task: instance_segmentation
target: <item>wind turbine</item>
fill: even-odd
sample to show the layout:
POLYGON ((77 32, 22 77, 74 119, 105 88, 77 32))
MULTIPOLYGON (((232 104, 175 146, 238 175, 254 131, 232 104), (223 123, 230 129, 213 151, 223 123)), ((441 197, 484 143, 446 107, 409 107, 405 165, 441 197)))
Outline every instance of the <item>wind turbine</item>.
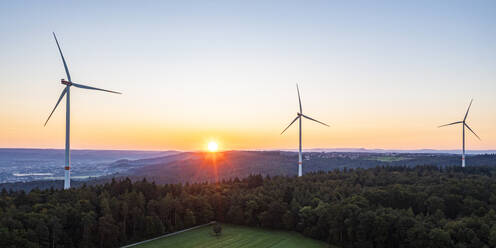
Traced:
POLYGON ((463 120, 443 125, 438 127, 438 128, 442 127, 447 126, 458 124, 462 124, 462 167, 465 167, 465 127, 467 127, 480 141, 480 137, 470 128, 466 122, 467 117, 471 106, 473 101, 473 99, 472 98, 469 105, 463 120))
POLYGON ((300 110, 297 114, 296 118, 281 132, 281 136, 296 120, 299 120, 299 153, 298 172, 298 176, 301 177, 302 175, 302 117, 329 127, 330 126, 326 124, 303 114, 302 110, 302 106, 300 96, 298 85, 297 83, 296 85, 298 94, 299 106, 299 110, 300 110))
POLYGON ((76 83, 72 82, 70 74, 64 57, 57 39, 55 33, 53 33, 54 38, 56 42, 65 70, 67 77, 67 82, 65 79, 61 79, 61 83, 65 85, 65 87, 62 92, 56 104, 45 123, 44 125, 45 127, 50 118, 61 101, 66 94, 66 126, 65 149, 65 164, 64 168, 65 172, 64 179, 64 189, 70 189, 70 127, 70 87, 72 86, 85 89, 103 91, 112 93, 121 94, 122 93, 98 88, 97 88, 76 83))

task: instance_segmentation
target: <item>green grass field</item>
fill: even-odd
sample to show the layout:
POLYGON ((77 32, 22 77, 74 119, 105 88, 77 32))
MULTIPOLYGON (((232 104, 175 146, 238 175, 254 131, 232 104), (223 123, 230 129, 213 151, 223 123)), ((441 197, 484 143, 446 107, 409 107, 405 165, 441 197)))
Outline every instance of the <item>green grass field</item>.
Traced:
POLYGON ((208 226, 178 234, 173 236, 152 241, 135 247, 140 248, 178 247, 183 248, 199 247, 206 248, 216 248, 220 247, 225 248, 232 247, 255 248, 265 248, 272 247, 276 248, 309 247, 329 247, 326 243, 308 238, 304 237, 300 233, 269 230, 240 226, 222 224, 222 233, 219 237, 213 236, 212 227, 208 226))
POLYGON ((376 157, 372 157, 367 160, 373 160, 383 162, 393 162, 407 160, 411 158, 402 157, 390 156, 380 156, 376 157))

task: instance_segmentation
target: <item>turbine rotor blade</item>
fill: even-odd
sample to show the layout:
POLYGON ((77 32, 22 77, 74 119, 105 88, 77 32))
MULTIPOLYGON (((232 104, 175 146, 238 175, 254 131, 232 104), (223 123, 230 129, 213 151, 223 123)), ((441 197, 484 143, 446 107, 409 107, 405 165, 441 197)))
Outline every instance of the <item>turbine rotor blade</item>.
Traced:
POLYGON ((119 92, 108 90, 103 89, 89 86, 84 85, 75 83, 72 83, 72 86, 74 86, 78 88, 80 88, 94 90, 102 91, 107 92, 118 94, 122 94, 123 93, 119 92))
POLYGON ((325 123, 319 121, 307 116, 302 114, 302 116, 308 119, 316 122, 329 127, 329 125, 325 123))
POLYGON ((299 102, 300 113, 302 113, 302 106, 301 101, 300 94, 298 86, 298 84, 296 84, 298 94, 298 98, 299 102))
POLYGON ((456 124, 463 123, 463 121, 459 121, 455 122, 443 125, 439 126, 438 127, 438 128, 442 127, 456 124))
POLYGON ((64 66, 68 81, 71 82, 71 79, 67 64, 66 63, 65 59, 62 52, 56 36, 54 32, 53 31, 53 35, 55 39, 57 46, 63 62, 64 66))
POLYGON ((60 102, 63 98, 65 95, 67 91, 67 88, 64 88, 55 106, 49 116, 44 125, 45 127, 47 123, 56 109, 60 102))
POLYGON ((479 136, 465 123, 464 125, 476 136, 479 140, 481 140, 479 136))
POLYGON ((284 129, 281 133, 281 135, 295 122, 299 117, 300 119, 300 115, 299 115, 284 129))
POLYGON ((464 118, 463 121, 465 121, 468 115, 471 105, 473 101, 473 99, 471 99, 469 106, 467 110, 464 118))

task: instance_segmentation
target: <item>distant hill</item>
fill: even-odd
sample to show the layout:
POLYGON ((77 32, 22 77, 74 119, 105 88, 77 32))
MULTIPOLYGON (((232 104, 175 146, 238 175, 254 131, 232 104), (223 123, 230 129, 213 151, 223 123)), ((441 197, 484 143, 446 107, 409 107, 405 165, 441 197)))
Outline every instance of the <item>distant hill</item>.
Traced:
MULTIPOLYGON (((297 172, 297 153, 282 151, 228 151, 219 153, 197 152, 188 152, 157 158, 132 161, 122 161, 113 165, 123 167, 128 166, 133 167, 122 175, 138 178, 145 177, 158 183, 199 182, 220 180, 238 177, 239 178, 245 177, 251 174, 295 176, 297 172)), ((416 166, 421 165, 454 166, 460 165, 460 155, 440 154, 416 154, 412 153, 396 154, 362 153, 334 153, 308 152, 304 154, 303 169, 304 173, 319 171, 327 171, 346 168, 369 168, 379 166, 416 166)), ((473 155, 467 157, 467 163, 471 166, 496 166, 496 155, 473 155)))
POLYGON ((135 177, 145 177, 150 180, 154 180, 158 183, 196 182, 203 181, 212 181, 230 178, 247 176, 251 174, 274 175, 294 175, 293 171, 291 167, 295 168, 295 154, 276 151, 259 152, 253 151, 228 151, 224 152, 213 153, 203 152, 188 152, 156 159, 146 160, 140 160, 139 163, 146 162, 151 163, 128 171, 129 175, 135 177))
MULTIPOLYGON (((180 153, 177 151, 151 151, 129 150, 97 150, 71 149, 71 159, 76 160, 88 160, 111 161, 124 158, 131 159, 135 159, 155 157, 170 155, 176 153, 180 153)), ((0 161, 12 160, 12 158, 23 159, 59 159, 64 160, 65 149, 49 149, 27 148, 0 148, 0 161)))
MULTIPOLYGON (((108 170, 117 172, 108 175, 84 180, 74 180, 72 185, 76 187, 86 184, 98 184, 107 182, 114 178, 128 177, 135 181, 145 178, 160 184, 171 183, 178 183, 211 182, 224 179, 241 178, 251 175, 257 174, 274 176, 278 175, 289 176, 295 176, 297 172, 298 153, 286 151, 226 151, 217 153, 199 152, 172 152, 168 155, 136 160, 124 159, 105 165, 108 170)), ((410 167, 422 165, 445 166, 459 166, 461 162, 460 155, 447 154, 411 153, 378 153, 356 152, 304 152, 303 172, 329 171, 337 169, 350 168, 372 168, 378 166, 406 166, 410 167)), ((17 190, 22 189, 27 191, 36 188, 45 189, 53 187, 62 188, 62 181, 56 180, 35 180, 31 182, 0 184, 0 188, 17 190)), ((467 155, 467 166, 496 166, 496 155, 488 154, 484 155, 467 155)))
MULTIPOLYGON (((304 149, 304 152, 351 152, 356 153, 354 152, 367 153, 416 153, 437 154, 459 154, 462 152, 458 149, 447 150, 427 149, 385 149, 378 149, 356 148, 313 148, 311 149, 304 149)), ((482 154, 496 154, 496 150, 466 150, 466 154, 471 154, 475 155, 482 154)), ((297 152, 297 149, 286 149, 283 151, 290 151, 297 152)))

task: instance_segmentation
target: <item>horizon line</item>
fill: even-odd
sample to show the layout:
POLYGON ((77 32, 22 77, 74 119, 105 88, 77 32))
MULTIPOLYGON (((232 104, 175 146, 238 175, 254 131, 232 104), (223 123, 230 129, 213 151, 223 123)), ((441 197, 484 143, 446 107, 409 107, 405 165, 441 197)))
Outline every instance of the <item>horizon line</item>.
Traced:
MULTIPOLYGON (((320 150, 327 150, 330 152, 357 152, 361 151, 365 152, 370 151, 374 151, 378 152, 382 151, 387 152, 392 151, 403 152, 401 151, 407 152, 424 151, 441 152, 460 151, 462 150, 458 148, 444 149, 422 148, 403 149, 393 148, 376 148, 354 147, 346 147, 324 148, 314 148, 302 149, 303 151, 312 152, 312 151, 316 152, 320 150), (352 150, 358 150, 356 151, 350 151, 352 150)), ((75 148, 70 151, 123 151, 160 152, 208 152, 208 151, 201 149, 182 150, 176 149, 166 149, 162 150, 156 149, 109 149, 87 148, 75 148)), ((250 149, 226 149, 220 150, 217 152, 240 151, 284 151, 288 152, 297 151, 299 148, 282 148, 260 149, 248 148, 250 149)), ((29 147, 0 147, 0 150, 66 150, 63 148, 51 148, 29 147)), ((477 149, 465 150, 468 152, 478 152, 485 151, 496 152, 496 148, 492 148, 488 149, 477 149)))

